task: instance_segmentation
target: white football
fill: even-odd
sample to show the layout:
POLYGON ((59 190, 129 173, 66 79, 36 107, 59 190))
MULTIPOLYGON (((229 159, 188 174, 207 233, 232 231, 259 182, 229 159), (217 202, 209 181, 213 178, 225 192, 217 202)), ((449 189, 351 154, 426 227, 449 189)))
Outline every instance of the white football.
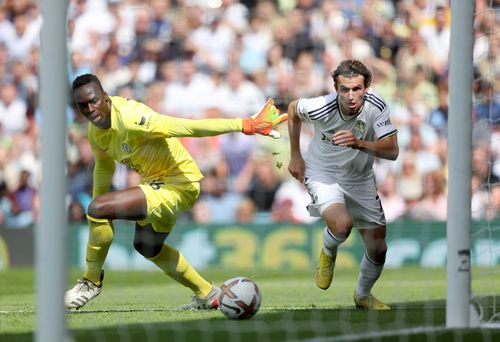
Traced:
POLYGON ((240 276, 225 281, 221 287, 221 294, 219 298, 219 308, 227 318, 237 320, 249 319, 255 315, 259 309, 261 304, 261 293, 256 283, 248 278, 240 276))

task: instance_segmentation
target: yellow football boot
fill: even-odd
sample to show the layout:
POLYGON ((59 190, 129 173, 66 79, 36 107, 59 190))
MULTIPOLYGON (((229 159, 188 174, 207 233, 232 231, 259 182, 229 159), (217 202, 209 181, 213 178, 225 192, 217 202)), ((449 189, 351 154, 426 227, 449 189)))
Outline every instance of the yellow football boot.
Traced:
POLYGON ((371 294, 366 297, 361 297, 357 295, 356 291, 355 290, 353 297, 356 308, 366 310, 391 310, 390 306, 387 305, 378 300, 376 297, 371 294))
POLYGON ((335 264, 336 254, 333 258, 324 253, 322 248, 320 255, 317 268, 316 267, 315 280, 316 285, 320 288, 324 290, 328 289, 331 284, 333 277, 333 273, 335 264))

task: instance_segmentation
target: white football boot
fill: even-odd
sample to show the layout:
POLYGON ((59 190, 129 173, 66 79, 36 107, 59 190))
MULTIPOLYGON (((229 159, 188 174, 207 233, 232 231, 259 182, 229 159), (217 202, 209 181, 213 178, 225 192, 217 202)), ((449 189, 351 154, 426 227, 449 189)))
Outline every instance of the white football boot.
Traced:
POLYGON ((196 295, 192 297, 192 301, 189 303, 182 306, 178 308, 179 311, 194 310, 207 310, 218 309, 219 305, 219 298, 221 293, 221 289, 213 284, 210 293, 204 298, 200 298, 196 296, 196 295))
POLYGON ((104 275, 104 271, 102 270, 100 280, 100 285, 97 285, 91 281, 87 279, 83 278, 79 279, 74 287, 66 292, 64 297, 65 307, 68 309, 79 309, 85 305, 88 302, 100 294, 102 290, 102 283, 104 275))

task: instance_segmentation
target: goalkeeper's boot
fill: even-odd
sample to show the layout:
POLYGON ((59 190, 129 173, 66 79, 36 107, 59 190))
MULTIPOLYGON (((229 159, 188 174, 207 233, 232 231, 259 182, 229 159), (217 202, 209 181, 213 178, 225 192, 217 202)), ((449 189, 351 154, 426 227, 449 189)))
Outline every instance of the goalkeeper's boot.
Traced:
POLYGON ((219 305, 219 299, 221 292, 220 288, 214 285, 213 284, 210 293, 204 298, 199 298, 198 296, 194 295, 191 302, 182 306, 177 309, 181 311, 192 310, 207 310, 218 309, 219 305))
POLYGON ((333 277, 333 273, 335 264, 336 256, 331 257, 326 254, 322 248, 320 255, 318 264, 315 275, 315 283, 319 288, 324 290, 328 289, 331 284, 333 277))
POLYGON ((102 283, 104 275, 104 271, 101 271, 100 280, 100 284, 98 285, 87 279, 83 278, 79 279, 74 287, 66 292, 64 297, 65 307, 68 309, 79 309, 85 305, 88 302, 100 294, 102 290, 102 283))
POLYGON ((390 306, 387 305, 378 300, 376 297, 371 294, 365 297, 358 296, 355 290, 353 297, 356 308, 366 310, 391 310, 390 306))

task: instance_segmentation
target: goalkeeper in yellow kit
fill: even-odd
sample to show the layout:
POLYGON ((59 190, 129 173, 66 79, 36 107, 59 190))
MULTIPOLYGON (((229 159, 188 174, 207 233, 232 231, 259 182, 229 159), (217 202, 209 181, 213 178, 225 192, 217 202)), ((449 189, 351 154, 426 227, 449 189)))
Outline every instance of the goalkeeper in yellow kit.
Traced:
POLYGON ((76 77, 72 85, 73 94, 79 112, 91 123, 88 128, 88 137, 95 159, 93 175, 93 199, 88 208, 89 235, 86 254, 86 271, 76 285, 65 294, 65 307, 79 309, 101 292, 104 274, 103 265, 113 238, 113 219, 135 220, 134 248, 142 255, 155 264, 169 276, 194 292, 193 301, 179 308, 184 310, 217 308, 220 289, 203 278, 177 250, 164 242, 174 226, 179 214, 192 208, 200 192, 199 182, 203 177, 195 161, 176 137, 203 137, 232 132, 241 132, 251 135, 256 133, 279 138, 279 133, 273 130, 274 126, 286 120, 287 114, 279 114, 272 101, 268 101, 261 111, 249 118, 190 120, 160 115, 144 104, 116 96, 108 96, 97 77, 91 73, 76 77), (115 160, 124 164, 141 175, 141 185, 123 190, 108 192, 115 168, 115 160))

